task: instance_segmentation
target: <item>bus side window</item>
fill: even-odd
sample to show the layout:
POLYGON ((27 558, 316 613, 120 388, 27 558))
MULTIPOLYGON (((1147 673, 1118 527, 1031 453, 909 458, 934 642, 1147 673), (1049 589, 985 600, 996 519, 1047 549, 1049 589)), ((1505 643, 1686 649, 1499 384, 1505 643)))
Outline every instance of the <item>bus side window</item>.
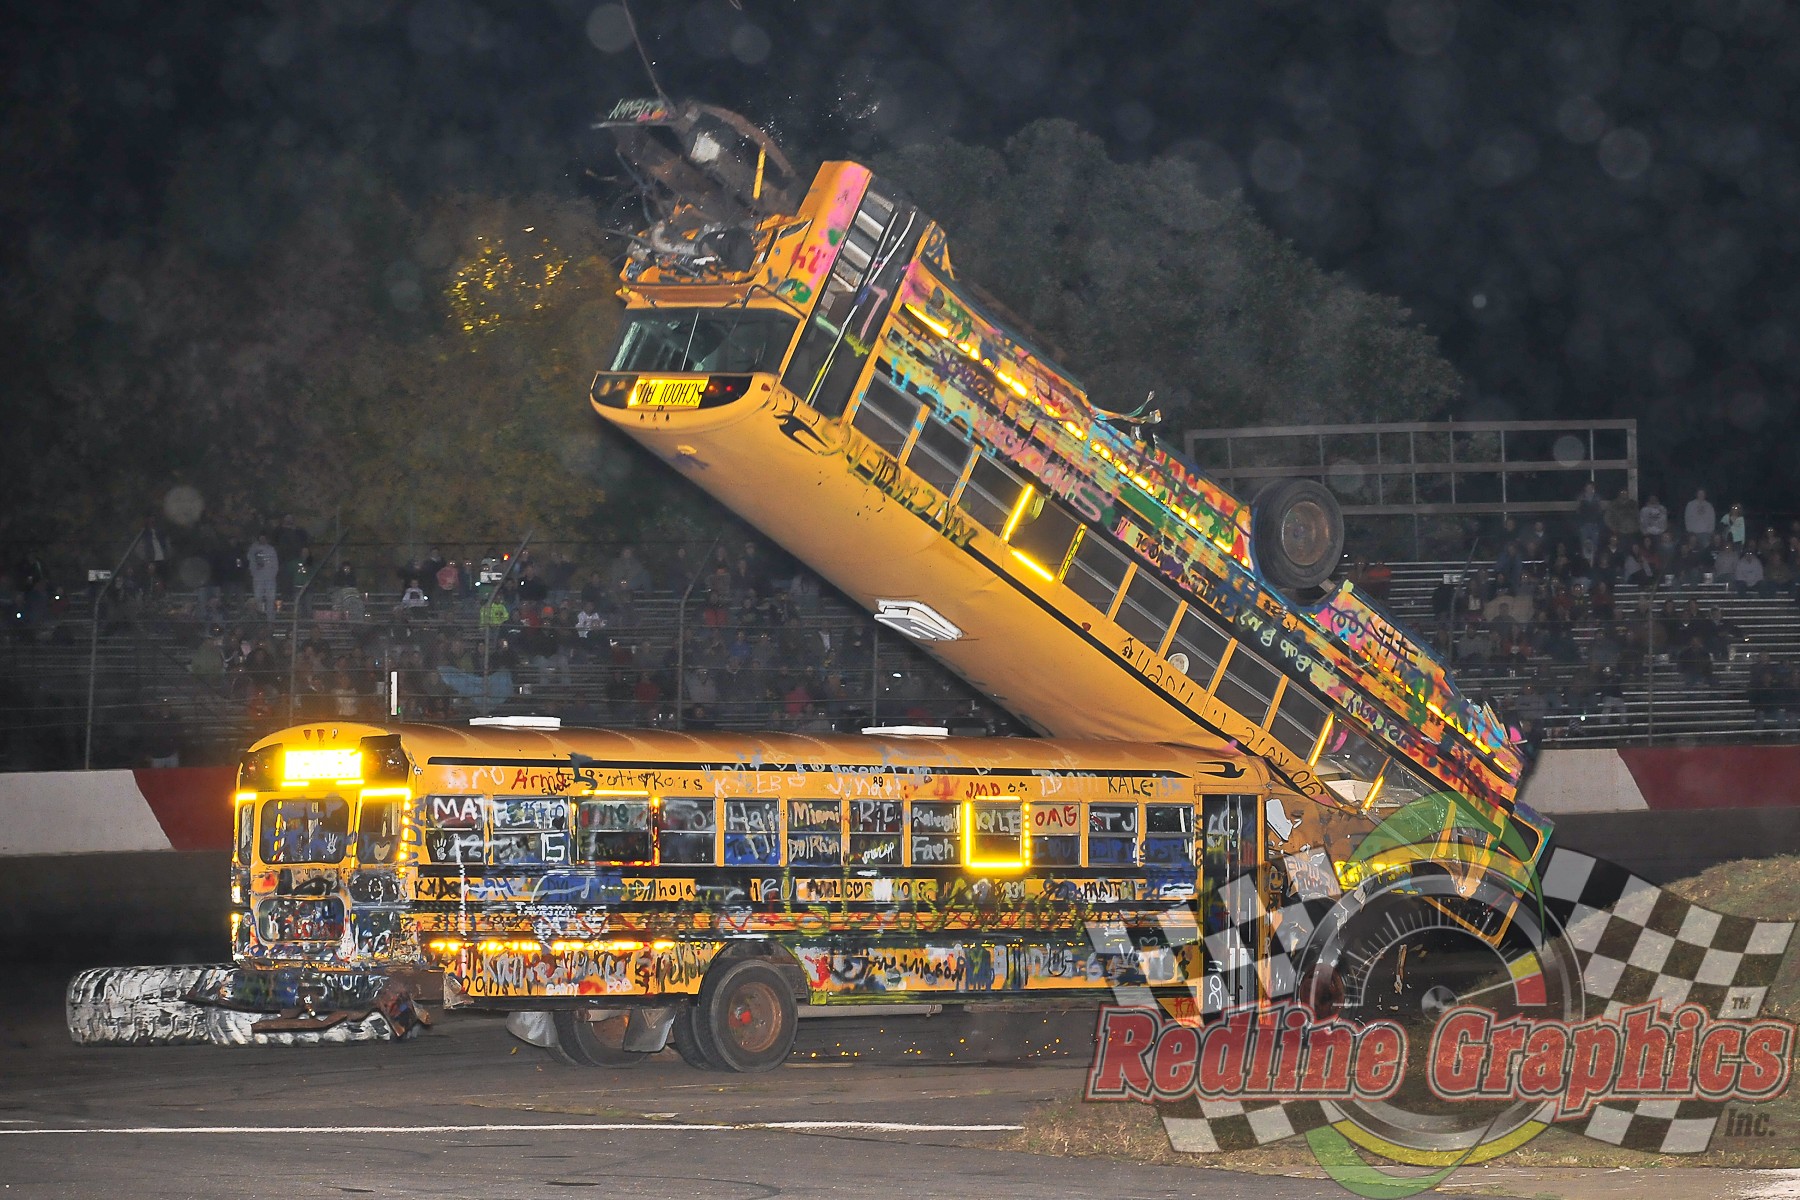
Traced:
POLYGON ((1141 567, 1133 577, 1115 617, 1116 623, 1153 650, 1159 648, 1180 604, 1178 597, 1149 570, 1141 567))
POLYGON ((1145 809, 1145 825, 1143 851, 1144 864, 1148 867, 1169 867, 1190 868, 1194 865, 1193 850, 1193 806, 1188 804, 1148 804, 1145 809))
POLYGON ((1102 535, 1089 528, 1076 549, 1064 582, 1103 616, 1111 611, 1115 597, 1125 577, 1130 562, 1102 535))
POLYGON ((1014 551, 1051 580, 1060 578, 1063 563, 1072 542, 1082 527, 1074 517, 1059 505, 1041 496, 1027 492, 1020 497, 1024 507, 1007 540, 1014 551))
POLYGON ((1034 866, 1080 866, 1080 805, 1072 802, 1062 803, 1035 803, 1030 806, 1031 861, 1034 866))
POLYGON ((725 837, 724 856, 726 865, 763 866, 779 865, 780 859, 779 800, 734 800, 725 802, 725 837))
POLYGON ((648 864, 653 862, 653 841, 651 825, 651 807, 648 797, 638 798, 604 797, 578 800, 576 820, 577 858, 582 862, 648 864))
POLYGON ((1213 691, 1216 698, 1245 719, 1260 727, 1267 717, 1280 677, 1274 668, 1257 656, 1246 643, 1239 642, 1227 662, 1225 673, 1213 691))
POLYGON ((911 807, 911 840, 912 864, 916 866, 954 866, 960 862, 960 803, 914 801, 911 807))
POLYGON ((716 802, 710 799, 681 798, 663 800, 659 823, 658 846, 659 862, 666 864, 694 864, 711 865, 715 860, 716 830, 716 802))
POLYGON ((849 804, 849 851, 847 861, 853 865, 901 865, 902 807, 898 800, 851 800, 849 804))
POLYGON ((971 453, 969 444, 961 433, 936 416, 928 416, 904 465, 935 489, 947 496, 951 494, 960 480, 971 453))
POLYGON ((1088 862, 1090 866, 1136 866, 1137 860, 1138 808, 1133 804, 1092 804, 1088 812, 1088 862))
POLYGON ((254 845, 255 806, 253 802, 248 801, 237 804, 237 823, 236 860, 239 865, 251 866, 254 845))
POLYGON ((852 426, 889 454, 897 457, 903 449, 924 406, 918 399, 901 393, 878 372, 872 378, 852 418, 852 426))
POLYGON ((1290 680, 1270 729, 1271 734, 1294 755, 1303 759, 1310 758, 1324 728, 1327 717, 1327 710, 1304 692, 1298 684, 1290 680))
POLYGON ((360 800, 357 833, 357 859, 360 865, 391 865, 396 863, 400 829, 399 801, 397 796, 360 800))
POLYGON ((976 867, 985 866, 1013 867, 1023 865, 1022 846, 1023 822, 1020 801, 970 801, 970 843, 967 847, 967 865, 976 867))
POLYGON ((488 861, 503 865, 566 864, 569 860, 568 801, 561 797, 496 797, 492 806, 492 833, 488 850, 488 861))
POLYGON ((1166 654, 1184 674, 1204 687, 1210 685, 1229 640, 1209 616, 1191 605, 1183 615, 1166 654))
POLYGON ((957 505, 981 526, 996 534, 1002 533, 1025 485, 1011 472, 985 454, 978 458, 957 505))
POLYGON ((486 851, 484 831, 487 801, 481 796, 429 795, 419 800, 420 822, 427 859, 434 863, 466 863, 483 861, 486 851))
POLYGON ((843 860, 842 802, 837 800, 809 799, 789 800, 787 858, 791 866, 839 866, 843 860))

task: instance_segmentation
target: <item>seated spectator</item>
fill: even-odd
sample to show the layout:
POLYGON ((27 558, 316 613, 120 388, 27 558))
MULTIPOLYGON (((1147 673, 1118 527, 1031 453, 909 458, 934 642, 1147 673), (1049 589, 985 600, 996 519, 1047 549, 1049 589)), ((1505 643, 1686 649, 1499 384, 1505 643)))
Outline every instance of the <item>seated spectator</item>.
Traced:
POLYGON ((1494 564, 1494 574, 1502 587, 1515 593, 1520 591, 1522 583, 1524 559, 1522 550, 1517 538, 1509 538, 1503 542, 1494 564))
POLYGON ((398 607, 402 615, 421 613, 427 608, 429 601, 418 577, 414 577, 409 580, 401 596, 398 607))
POLYGON ((1700 584, 1704 576, 1713 567, 1713 557, 1710 551, 1710 542, 1696 535, 1690 534, 1684 539, 1673 569, 1678 581, 1684 586, 1696 586, 1700 584))
POLYGON ((226 657, 223 645, 223 629, 215 626, 197 641, 190 657, 189 670, 194 676, 215 684, 223 681, 226 673, 226 657))
POLYGON ((1607 530, 1622 540, 1631 540, 1638 536, 1641 530, 1638 504, 1628 488, 1622 488, 1614 499, 1607 503, 1604 515, 1604 522, 1607 530))
POLYGON ((1602 579, 1596 579, 1589 590, 1588 603, 1591 614, 1598 620, 1609 621, 1615 619, 1615 601, 1611 584, 1602 579))
POLYGON ((1795 581, 1795 570, 1780 548, 1771 548, 1765 557, 1763 589, 1764 593, 1777 595, 1792 592, 1795 581))
POLYGON ((1623 643, 1616 628, 1609 623, 1601 626, 1589 645, 1588 662, 1597 670, 1612 670, 1617 668, 1620 663, 1623 651, 1623 643))
POLYGON ((1737 547, 1721 535, 1714 537, 1714 557, 1712 567, 1713 582, 1728 584, 1735 580, 1737 568, 1740 556, 1737 547))
POLYGON ((1695 600, 1690 599, 1683 610, 1682 623, 1676 638, 1678 644, 1684 644, 1696 638, 1711 649, 1716 634, 1716 629, 1713 621, 1701 613, 1695 600))
POLYGON ((1751 636, 1744 632, 1744 627, 1725 615, 1725 605, 1715 604, 1712 611, 1713 635, 1723 649, 1717 651, 1721 655, 1728 653, 1733 646, 1748 645, 1751 636))
POLYGON ((1630 584, 1654 584, 1661 571, 1662 565, 1661 557, 1651 539, 1643 538, 1629 550, 1621 569, 1621 581, 1630 584))
POLYGON ((1711 686, 1714 680, 1712 657, 1700 636, 1694 634, 1676 656, 1676 664, 1683 682, 1692 687, 1711 686))
POLYGON ((1760 559, 1752 548, 1745 547, 1741 552, 1735 575, 1734 590, 1740 593, 1761 593, 1764 589, 1764 570, 1760 559))

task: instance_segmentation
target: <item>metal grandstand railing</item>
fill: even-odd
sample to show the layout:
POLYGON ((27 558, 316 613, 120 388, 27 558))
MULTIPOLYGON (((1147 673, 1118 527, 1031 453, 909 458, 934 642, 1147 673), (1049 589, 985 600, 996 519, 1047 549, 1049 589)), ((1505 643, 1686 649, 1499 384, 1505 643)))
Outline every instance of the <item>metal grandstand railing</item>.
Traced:
POLYGON ((1434 532, 1462 541, 1462 521, 1506 514, 1546 515, 1573 511, 1582 482, 1593 481, 1606 499, 1623 490, 1638 494, 1637 422, 1629 419, 1588 421, 1438 422, 1262 427, 1186 431, 1185 451, 1212 477, 1239 496, 1249 497, 1275 478, 1304 477, 1324 481, 1339 497, 1352 534, 1405 540, 1411 558, 1422 558, 1434 532))

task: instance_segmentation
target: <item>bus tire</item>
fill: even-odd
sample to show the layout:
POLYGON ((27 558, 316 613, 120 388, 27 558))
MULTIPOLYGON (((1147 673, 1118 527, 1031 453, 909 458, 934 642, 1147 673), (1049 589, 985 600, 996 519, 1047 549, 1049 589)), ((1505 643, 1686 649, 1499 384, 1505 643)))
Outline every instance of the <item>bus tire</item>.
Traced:
POLYGON ((213 1010, 185 999, 194 989, 216 984, 233 969, 228 966, 144 966, 99 968, 82 972, 71 980, 66 993, 66 1024, 73 1042, 80 1045, 159 1045, 208 1043, 208 1016, 213 1010))
POLYGON ((1257 567, 1270 584, 1291 595, 1316 589, 1328 580, 1342 557, 1345 532, 1341 508, 1336 498, 1325 485, 1310 479, 1279 479, 1263 489, 1252 502, 1252 543, 1257 567))
POLYGON ((671 1030, 671 1041, 678 1054, 688 1066, 697 1070, 714 1071, 724 1069, 717 1061, 708 1044, 705 1026, 700 1019, 700 1010, 697 1004, 690 1003, 682 1006, 676 1017, 671 1030))
POLYGON ((600 1022, 590 1019, 590 1010, 567 1009, 554 1012, 553 1021, 562 1058, 580 1065, 617 1068, 636 1066, 648 1055, 623 1049, 621 1045, 625 1028, 627 1015, 621 1010, 604 1010, 608 1013, 600 1022))
POLYGON ((797 1033, 797 1007, 789 979, 773 965, 761 959, 742 959, 724 963, 708 974, 700 994, 696 1023, 704 1032, 705 1044, 714 1062, 723 1069, 743 1073, 766 1072, 783 1064, 791 1050, 797 1033))

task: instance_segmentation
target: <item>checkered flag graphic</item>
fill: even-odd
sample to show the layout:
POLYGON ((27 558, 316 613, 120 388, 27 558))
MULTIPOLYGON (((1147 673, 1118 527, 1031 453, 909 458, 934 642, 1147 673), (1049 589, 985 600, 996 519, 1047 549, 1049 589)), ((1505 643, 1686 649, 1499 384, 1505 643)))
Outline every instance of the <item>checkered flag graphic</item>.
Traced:
MULTIPOLYGON (((1686 901, 1619 866, 1577 851, 1554 847, 1542 868, 1541 887, 1545 913, 1564 930, 1581 971, 1588 1013, 1615 1018, 1626 1008, 1660 1002, 1667 1011, 1684 1004, 1699 1004, 1717 1018, 1751 1019, 1758 1016, 1792 939, 1795 924, 1727 916, 1686 901)), ((1299 965, 1321 930, 1329 935, 1345 911, 1332 899, 1299 900, 1271 912, 1263 903, 1254 878, 1246 874, 1221 887, 1217 900, 1236 922, 1202 935, 1193 908, 1172 909, 1159 917, 1163 944, 1173 948, 1203 940, 1222 990, 1213 993, 1196 984, 1198 1008, 1208 1018, 1223 1013, 1233 996, 1253 996, 1265 980, 1269 999, 1289 998, 1297 990, 1299 965), (1257 952, 1263 927, 1269 929, 1263 981, 1259 981, 1257 952)), ((1175 1150, 1214 1153, 1268 1145, 1344 1119, 1343 1110, 1328 1101, 1204 1101, 1192 1099, 1158 1106, 1175 1150)), ((1588 1136, 1621 1147, 1668 1154, 1700 1154, 1710 1145, 1723 1105, 1697 1100, 1643 1100, 1599 1103, 1579 1130, 1588 1136)), ((1135 953, 1123 926, 1093 923, 1087 928, 1096 952, 1115 955, 1135 953)), ((1115 986, 1115 998, 1121 1005, 1155 1009, 1158 1003, 1147 986, 1115 986)))
MULTIPOLYGON (((1751 1019, 1759 1015, 1791 941, 1795 924, 1729 916, 1689 903, 1619 866, 1576 851, 1557 847, 1546 862, 1540 880, 1545 907, 1563 927, 1580 966, 1590 1011, 1615 1018, 1626 1008, 1657 1002, 1668 1012, 1683 1004, 1698 1004, 1718 1018, 1751 1019)), ((1592 1138, 1622 1147, 1662 1154, 1695 1154, 1707 1150, 1724 1106, 1716 1101, 1667 1099, 1600 1103, 1579 1131, 1592 1138)))

